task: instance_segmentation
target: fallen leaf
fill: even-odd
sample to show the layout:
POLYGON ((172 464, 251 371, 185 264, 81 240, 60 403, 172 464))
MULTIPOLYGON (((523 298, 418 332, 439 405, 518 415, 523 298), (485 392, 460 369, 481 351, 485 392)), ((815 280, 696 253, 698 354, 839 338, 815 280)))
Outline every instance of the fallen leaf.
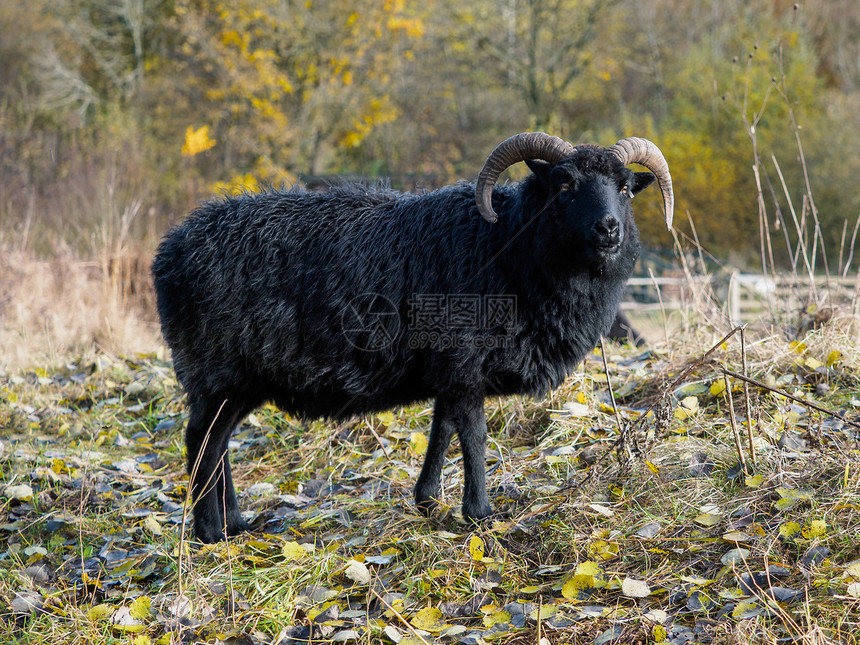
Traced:
POLYGON ((112 605, 106 603, 103 603, 92 606, 87 612, 87 616, 91 621, 96 622, 106 620, 112 615, 115 609, 112 605))
POLYGON ((289 541, 284 544, 281 551, 286 561, 294 561, 307 555, 307 553, 303 547, 294 541, 289 541))
POLYGON ((149 515, 144 519, 142 524, 148 531, 154 535, 159 536, 163 535, 163 531, 161 525, 158 521, 153 515, 149 515))
POLYGON ((821 536, 826 533, 827 525, 825 520, 813 520, 803 527, 802 532, 803 537, 807 539, 813 539, 821 536))
POLYGON ((728 542, 741 543, 741 542, 746 543, 752 541, 752 537, 749 535, 741 531, 730 531, 723 534, 722 537, 723 540, 728 542))
POLYGON ((740 619, 749 619, 760 615, 764 612, 764 608, 759 605, 757 601, 744 601, 746 602, 741 602, 736 605, 732 612, 732 617, 740 619))
POLYGON ((753 488, 759 488, 762 484, 764 480, 764 476, 761 474, 757 474, 755 475, 747 476, 745 479, 745 483, 748 487, 753 488))
POLYGON ((622 595, 632 598, 643 598, 648 597, 651 593, 650 587, 644 581, 636 580, 627 576, 622 582, 622 595))
POLYGON ((473 535, 470 540, 469 545, 469 552, 472 558, 477 561, 482 561, 485 552, 483 540, 480 537, 473 535))
POLYGON ((111 617, 110 622, 113 628, 126 633, 136 633, 144 631, 146 627, 141 621, 133 616, 129 607, 123 607, 118 608, 111 617))
POLYGON ((674 409, 673 416, 679 420, 685 420, 695 415, 699 410, 699 403, 696 396, 688 396, 681 400, 678 406, 674 409))
POLYGON ((789 521, 782 524, 779 528, 779 533, 782 538, 786 540, 794 539, 801 531, 803 529, 799 523, 793 521, 789 521))
POLYGON ((715 514, 709 513, 703 513, 693 519, 693 521, 703 526, 708 527, 712 527, 717 525, 720 521, 720 516, 715 514))
POLYGON ((7 498, 25 501, 31 499, 34 494, 32 487, 26 484, 19 484, 17 485, 13 485, 7 486, 4 490, 4 494, 7 498))
POLYGON ((129 607, 129 611, 131 616, 138 621, 142 621, 149 617, 151 608, 151 599, 147 596, 140 596, 134 600, 129 607))
POLYGON ((735 565, 739 565, 746 561, 750 557, 750 552, 748 549, 740 548, 732 549, 724 554, 720 559, 721 563, 727 566, 735 565))
POLYGON ((368 585, 371 580, 371 575, 366 565, 354 559, 350 559, 347 564, 344 574, 354 582, 359 585, 368 585))
POLYGON ((434 607, 425 607, 417 612, 411 619, 412 626, 416 629, 422 630, 433 633, 438 633, 448 626, 445 621, 442 612, 438 609, 434 607))
POLYGON ((645 539, 650 539, 656 536, 659 532, 661 528, 660 523, 656 522, 652 522, 642 526, 636 531, 635 536, 645 539))
POLYGON ((422 456, 426 453, 428 445, 428 440, 425 434, 418 432, 412 432, 410 435, 410 445, 416 456, 422 456))

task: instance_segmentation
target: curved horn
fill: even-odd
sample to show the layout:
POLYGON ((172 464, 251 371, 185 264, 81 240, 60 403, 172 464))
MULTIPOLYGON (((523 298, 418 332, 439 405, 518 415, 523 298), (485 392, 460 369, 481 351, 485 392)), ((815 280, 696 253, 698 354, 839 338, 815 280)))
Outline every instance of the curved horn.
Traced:
POLYGON ((540 132, 534 133, 521 133, 508 138, 496 147, 486 160, 477 180, 475 193, 478 209, 483 218, 490 223, 495 223, 498 218, 492 207, 492 193, 494 185, 502 172, 513 164, 529 159, 538 159, 552 163, 556 163, 573 152, 575 148, 569 143, 557 137, 540 132))
POLYGON ((632 163, 637 163, 644 166, 654 173, 663 197, 666 223, 668 228, 672 227, 674 204, 674 199, 671 176, 669 172, 668 164, 663 154, 655 144, 646 139, 635 137, 629 137, 621 140, 611 146, 608 150, 618 158, 625 166, 632 163))

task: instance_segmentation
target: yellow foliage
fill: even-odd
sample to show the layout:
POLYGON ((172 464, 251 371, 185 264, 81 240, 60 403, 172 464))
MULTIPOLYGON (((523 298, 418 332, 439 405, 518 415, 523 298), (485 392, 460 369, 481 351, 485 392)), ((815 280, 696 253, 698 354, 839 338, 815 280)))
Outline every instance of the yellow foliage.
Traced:
POLYGON ((396 32, 401 31, 411 38, 417 38, 424 35, 425 29, 422 21, 415 19, 408 19, 396 16, 388 18, 387 27, 391 32, 396 32))
POLYGON ((216 182, 212 188, 213 192, 229 195, 238 195, 247 192, 254 192, 259 190, 260 185, 257 179, 252 174, 236 175, 226 182, 216 182))
POLYGON ((185 156, 192 157, 215 146, 217 142, 209 136, 209 126, 205 125, 196 130, 192 126, 188 126, 185 137, 185 141, 180 152, 185 156))

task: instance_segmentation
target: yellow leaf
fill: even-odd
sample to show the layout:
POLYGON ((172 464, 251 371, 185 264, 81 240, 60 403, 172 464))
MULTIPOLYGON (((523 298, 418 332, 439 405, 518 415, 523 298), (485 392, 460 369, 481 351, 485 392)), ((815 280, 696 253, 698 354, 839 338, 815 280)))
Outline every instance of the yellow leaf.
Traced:
POLYGON ((503 609, 492 614, 484 616, 482 620, 485 627, 489 628, 498 623, 505 623, 511 621, 511 614, 503 609))
POLYGON ((603 567, 599 562, 587 560, 578 564, 575 570, 575 575, 586 575, 592 577, 594 586, 598 588, 602 588, 606 586, 605 572, 603 567))
POLYGON ((414 628, 426 631, 433 633, 437 633, 448 627, 444 620, 443 614, 439 609, 432 607, 425 607, 417 612, 411 619, 411 623, 414 628))
POLYGON ((837 363, 842 360, 843 356, 842 352, 838 350, 832 350, 828 355, 826 359, 826 363, 827 367, 833 367, 837 363))
POLYGON ((543 621, 553 617, 557 612, 557 607, 554 605, 543 605, 531 611, 529 615, 531 619, 536 621, 539 620, 543 621))
POLYGON ((694 518, 693 521, 703 526, 708 527, 716 526, 720 521, 720 516, 715 514, 708 513, 704 513, 694 518))
POLYGON ((590 590, 594 588, 589 585, 589 578, 582 576, 573 576, 565 582, 562 588, 562 596, 569 600, 583 600, 587 599, 590 590))
POLYGON ((814 371, 823 366, 821 362, 816 359, 812 357, 807 357, 804 362, 806 366, 810 369, 814 371))
POLYGON ((140 596, 133 601, 130 606, 129 609, 131 616, 136 619, 142 621, 150 615, 151 601, 148 596, 140 596))
POLYGON ((421 456, 426 453, 428 445, 428 440, 425 434, 418 432, 412 432, 410 435, 410 444, 412 449, 416 456, 421 456))
POLYGON ((161 536, 163 533, 160 523, 157 520, 153 515, 148 515, 143 521, 143 526, 154 535, 161 536))
POLYGON ((188 126, 186 132, 184 145, 182 146, 181 153, 185 156, 194 156, 213 147, 217 142, 209 137, 209 126, 205 125, 196 130, 192 126, 188 126))
POLYGON ((469 552, 472 558, 477 561, 481 561, 484 558, 485 548, 483 540, 477 536, 473 535, 470 540, 469 547, 469 552))
POLYGON ((575 570, 574 575, 565 582, 562 589, 562 595, 569 600, 583 600, 590 596, 593 592, 604 587, 608 584, 603 567, 596 561, 589 560, 578 564, 575 570))
POLYGON ((759 488, 762 484, 765 477, 761 474, 755 474, 757 475, 746 476, 745 481, 746 485, 752 488, 759 488))
POLYGON ((709 391, 712 396, 717 397, 722 395, 725 393, 726 387, 725 379, 718 379, 710 386, 709 391))
POLYGON ((695 415, 699 409, 699 403, 696 396, 688 396, 681 400, 678 406, 673 413, 674 417, 679 420, 685 420, 695 415))
POLYGON ((282 548, 282 554, 287 561, 297 560, 305 556, 307 553, 303 547, 293 540, 284 544, 282 548))
POLYGON ((804 538, 811 539, 822 536, 826 533, 827 523, 823 520, 811 520, 802 530, 802 534, 804 538))
POLYGON ((101 603, 90 608, 87 613, 87 616, 91 621, 96 622, 105 620, 111 616, 114 611, 114 607, 106 603, 101 603))
POLYGON ((587 545, 587 552, 591 557, 602 560, 611 560, 619 556, 620 548, 617 543, 603 540, 597 540, 587 545))
POLYGON ((800 532, 802 528, 800 524, 794 521, 786 522, 780 526, 779 531, 780 536, 784 539, 792 539, 800 532))
POLYGON ((744 601, 737 603, 731 615, 736 618, 746 618, 755 616, 760 611, 760 607, 757 601, 754 600, 744 601))
POLYGON ((660 468, 651 462, 647 460, 645 461, 646 465, 651 472, 655 474, 659 474, 661 472, 660 468))
POLYGON ((794 498, 789 497, 780 499, 774 502, 774 507, 779 511, 786 511, 791 509, 797 504, 798 500, 794 498))
POLYGON ((377 414, 377 418, 380 423, 387 427, 391 425, 394 421, 394 415, 391 411, 388 411, 377 414))

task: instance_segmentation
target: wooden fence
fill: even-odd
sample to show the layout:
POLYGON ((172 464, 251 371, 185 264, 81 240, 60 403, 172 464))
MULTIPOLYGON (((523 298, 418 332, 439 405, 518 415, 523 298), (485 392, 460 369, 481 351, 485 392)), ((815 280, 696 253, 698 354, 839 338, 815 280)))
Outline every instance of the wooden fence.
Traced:
POLYGON ((736 272, 719 277, 695 275, 690 277, 670 276, 630 279, 621 309, 634 313, 683 311, 700 308, 719 308, 732 324, 741 324, 786 313, 797 313, 811 305, 819 307, 848 306, 852 312, 857 312, 860 287, 860 275, 850 278, 819 276, 813 280, 791 275, 769 276, 736 272))

